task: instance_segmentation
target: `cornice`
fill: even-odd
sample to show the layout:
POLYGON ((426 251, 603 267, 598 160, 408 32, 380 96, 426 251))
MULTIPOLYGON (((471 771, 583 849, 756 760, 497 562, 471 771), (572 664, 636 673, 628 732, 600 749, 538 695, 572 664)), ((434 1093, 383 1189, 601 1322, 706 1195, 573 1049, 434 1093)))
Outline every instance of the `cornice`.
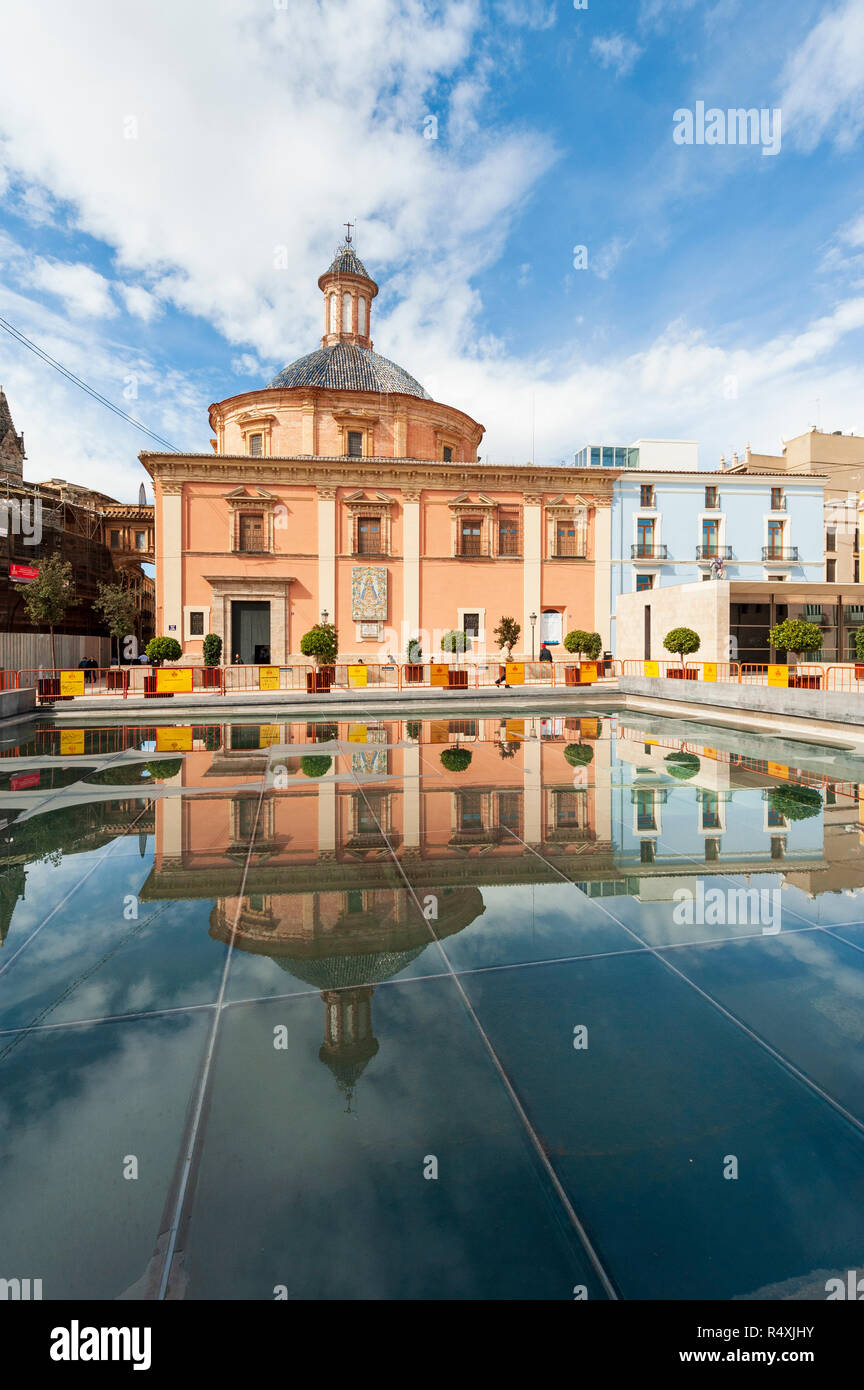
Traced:
POLYGON ((529 502, 540 501, 545 494, 577 493, 586 505, 610 506, 613 478, 595 476, 600 470, 579 470, 557 466, 546 467, 439 462, 434 460, 400 459, 373 457, 355 461, 342 457, 299 456, 259 458, 246 455, 164 454, 142 452, 139 457, 144 467, 159 482, 163 492, 187 482, 231 484, 253 481, 266 485, 291 484, 331 489, 343 487, 388 487, 412 492, 427 491, 458 493, 475 490, 523 493, 529 502))

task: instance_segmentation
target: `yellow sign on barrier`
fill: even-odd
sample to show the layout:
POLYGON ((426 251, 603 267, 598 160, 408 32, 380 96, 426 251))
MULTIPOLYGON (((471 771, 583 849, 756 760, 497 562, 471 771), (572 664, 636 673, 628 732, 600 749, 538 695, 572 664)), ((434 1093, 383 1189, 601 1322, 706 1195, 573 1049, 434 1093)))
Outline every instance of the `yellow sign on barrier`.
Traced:
POLYGON ((156 752, 192 751, 193 733, 192 727, 163 727, 156 729, 156 752))
POLYGON ((260 726, 259 741, 259 746, 263 748, 272 746, 278 744, 282 741, 281 736, 281 727, 278 725, 266 725, 260 726))
POLYGON ((445 744, 449 742, 449 721, 443 720, 435 720, 430 722, 430 743, 435 744, 441 743, 445 744))
POLYGON ((449 683, 449 674, 450 668, 449 663, 432 663, 430 667, 430 686, 446 687, 449 683))
POLYGON ((769 687, 788 687, 788 667, 784 665, 776 665, 768 664, 767 671, 768 683, 769 687))
POLYGON ((524 738, 525 721, 521 719, 508 719, 505 724, 505 731, 507 740, 514 740, 524 738))
POLYGON ((278 666, 261 666, 259 669, 259 690, 279 690, 279 685, 280 671, 278 666))
POLYGON ((769 776, 787 780, 789 776, 789 770, 788 766, 768 761, 767 766, 767 771, 769 776))
POLYGON ((717 682, 717 663, 707 662, 703 666, 703 680, 709 682, 717 682))
POLYGON ((651 678, 659 678, 659 662, 655 661, 645 661, 644 666, 644 676, 651 678))
POLYGON ((592 683, 598 679, 598 664, 595 662, 583 662, 580 667, 580 683, 592 683))
POLYGON ((602 731, 601 720, 595 717, 583 718, 579 720, 580 735, 582 738, 595 739, 599 737, 602 731))
POLYGON ((349 724, 348 741, 365 744, 368 740, 368 728, 366 724, 349 724))
POLYGON ((192 668, 158 668, 156 674, 156 693, 192 693, 192 668))
POLYGON ((524 684, 525 680, 525 662, 508 662, 505 663, 505 682, 509 685, 517 685, 524 684))
POLYGON ((349 665, 347 669, 349 687, 365 687, 368 682, 368 668, 364 665, 349 665))
POLYGON ((85 730, 60 730, 60 754, 66 756, 83 755, 85 751, 85 730))
POLYGON ((60 675, 60 696, 70 696, 85 695, 85 671, 61 670, 60 675))

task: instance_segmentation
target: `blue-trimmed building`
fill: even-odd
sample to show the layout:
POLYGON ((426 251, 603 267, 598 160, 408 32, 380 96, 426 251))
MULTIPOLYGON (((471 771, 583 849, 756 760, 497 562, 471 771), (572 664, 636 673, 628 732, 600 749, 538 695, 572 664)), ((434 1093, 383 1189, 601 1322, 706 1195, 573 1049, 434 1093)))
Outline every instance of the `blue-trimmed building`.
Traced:
POLYGON ((615 612, 618 594, 714 579, 809 582, 824 582, 823 477, 804 475, 665 470, 649 470, 624 471, 613 483, 610 525, 610 581, 611 649, 615 652, 615 612))

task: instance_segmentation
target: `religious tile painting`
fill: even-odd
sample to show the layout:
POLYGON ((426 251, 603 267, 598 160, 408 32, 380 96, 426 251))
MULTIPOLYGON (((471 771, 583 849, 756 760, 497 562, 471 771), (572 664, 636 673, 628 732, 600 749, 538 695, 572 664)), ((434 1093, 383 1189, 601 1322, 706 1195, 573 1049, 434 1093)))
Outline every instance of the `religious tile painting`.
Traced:
POLYGON ((387 621, 387 600, 388 572, 386 568, 381 566, 357 566, 352 568, 352 618, 356 621, 387 621))

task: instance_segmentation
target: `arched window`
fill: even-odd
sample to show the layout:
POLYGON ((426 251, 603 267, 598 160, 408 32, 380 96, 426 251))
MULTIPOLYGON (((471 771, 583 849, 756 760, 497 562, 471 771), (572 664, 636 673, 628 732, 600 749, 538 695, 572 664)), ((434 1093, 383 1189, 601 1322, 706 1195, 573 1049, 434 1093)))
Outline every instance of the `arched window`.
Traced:
POLYGON ((342 332, 352 332, 351 296, 349 292, 344 292, 342 299, 342 332))
POLYGON ((357 332, 361 335, 366 335, 367 331, 366 312, 366 298, 360 297, 357 302, 357 315, 358 319, 357 326, 357 332))
POLYGON ((338 332, 337 314, 337 299, 335 294, 331 294, 329 298, 329 332, 334 333, 338 332))

